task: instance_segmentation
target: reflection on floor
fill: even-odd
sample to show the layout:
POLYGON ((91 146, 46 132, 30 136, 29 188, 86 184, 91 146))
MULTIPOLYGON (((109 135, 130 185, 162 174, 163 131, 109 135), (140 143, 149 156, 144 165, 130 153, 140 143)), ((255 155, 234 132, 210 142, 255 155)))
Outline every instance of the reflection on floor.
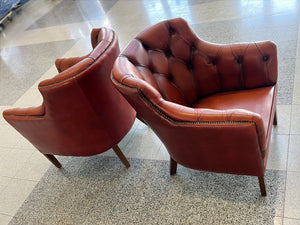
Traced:
MULTIPOLYGON (((91 28, 105 26, 116 30, 119 37, 121 50, 139 32, 148 26, 163 20, 181 16, 187 20, 200 38, 211 42, 224 43, 267 40, 275 41, 278 47, 279 71, 278 115, 278 125, 273 132, 267 169, 275 170, 285 174, 284 196, 282 204, 282 211, 273 218, 273 224, 300 224, 300 192, 297 188, 300 184, 300 115, 300 25, 299 20, 300 14, 300 0, 285 1, 273 0, 180 0, 176 1, 168 0, 79 0, 75 1, 67 0, 30 0, 5 28, 0 34, 0 110, 11 107, 21 107, 41 104, 42 99, 37 89, 38 83, 42 80, 55 75, 56 71, 53 65, 56 58, 83 55, 91 50, 89 39, 91 28)), ((0 225, 9 223, 20 207, 51 165, 37 150, 12 128, 0 117, 0 225)), ((129 158, 160 160, 168 160, 168 153, 160 141, 151 130, 137 120, 130 132, 119 146, 129 158)), ((114 154, 109 151, 103 155, 109 156, 114 154)), ((197 224, 196 220, 188 223, 197 224)))

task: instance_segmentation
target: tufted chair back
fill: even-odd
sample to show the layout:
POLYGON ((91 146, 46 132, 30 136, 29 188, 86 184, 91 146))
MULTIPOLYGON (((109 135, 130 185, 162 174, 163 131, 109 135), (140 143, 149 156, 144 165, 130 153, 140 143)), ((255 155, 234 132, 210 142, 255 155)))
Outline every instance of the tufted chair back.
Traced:
POLYGON ((140 78, 148 82, 162 94, 163 98, 172 102, 187 106, 192 106, 199 99, 218 92, 238 90, 274 85, 277 80, 277 66, 276 50, 273 43, 255 43, 227 45, 218 45, 205 42, 198 38, 183 19, 178 18, 160 23, 146 30, 137 36, 122 53, 136 68, 139 72, 140 78))
POLYGON ((266 195, 264 180, 264 173, 267 163, 272 126, 272 122, 276 123, 275 111, 276 107, 277 79, 277 57, 276 46, 273 42, 267 41, 255 43, 248 43, 221 45, 206 42, 198 38, 193 32, 185 20, 179 18, 161 22, 143 31, 131 41, 115 62, 112 73, 112 79, 115 85, 135 109, 139 118, 150 126, 166 147, 170 155, 171 160, 170 166, 171 174, 175 174, 177 163, 193 169, 217 172, 258 176, 262 195, 266 195))

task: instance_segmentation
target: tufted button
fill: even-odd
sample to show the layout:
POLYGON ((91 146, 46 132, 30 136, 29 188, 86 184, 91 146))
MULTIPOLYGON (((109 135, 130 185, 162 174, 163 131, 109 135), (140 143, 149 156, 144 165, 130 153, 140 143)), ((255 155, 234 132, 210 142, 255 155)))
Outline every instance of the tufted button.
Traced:
POLYGON ((175 29, 173 27, 169 27, 169 31, 170 35, 171 35, 175 33, 175 29))
POLYGON ((243 59, 242 56, 241 56, 237 58, 237 62, 238 64, 242 64, 243 59))
POLYGON ((167 57, 170 57, 172 54, 171 50, 167 50, 165 53, 167 57))
POLYGON ((270 57, 266 55, 264 56, 263 57, 263 61, 266 62, 269 58, 270 57))
POLYGON ((191 52, 193 52, 197 49, 196 48, 193 44, 191 47, 191 52))
POLYGON ((216 66, 217 64, 217 60, 215 59, 213 59, 211 63, 212 63, 212 65, 216 66))
POLYGON ((188 69, 191 70, 193 69, 193 65, 191 61, 188 61, 190 62, 186 62, 188 63, 186 64, 188 69))

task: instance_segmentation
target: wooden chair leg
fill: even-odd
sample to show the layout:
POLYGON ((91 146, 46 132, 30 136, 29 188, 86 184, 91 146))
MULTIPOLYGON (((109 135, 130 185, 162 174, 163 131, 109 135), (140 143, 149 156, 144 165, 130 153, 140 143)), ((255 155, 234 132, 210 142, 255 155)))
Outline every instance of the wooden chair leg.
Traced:
POLYGON ((127 159, 118 146, 119 145, 116 145, 112 147, 114 151, 119 158, 126 167, 127 168, 131 167, 130 166, 130 164, 127 159))
POLYGON ((258 176, 259 182, 261 193, 262 196, 266 196, 266 189, 264 177, 259 177, 258 176))
POLYGON ((170 175, 172 175, 176 174, 177 168, 177 163, 171 156, 170 159, 170 175))
POLYGON ((60 168, 58 169, 62 168, 62 166, 59 161, 58 161, 54 155, 48 154, 44 154, 45 157, 58 168, 60 168))
POLYGON ((273 125, 277 125, 277 111, 275 110, 274 118, 273 123, 273 125))

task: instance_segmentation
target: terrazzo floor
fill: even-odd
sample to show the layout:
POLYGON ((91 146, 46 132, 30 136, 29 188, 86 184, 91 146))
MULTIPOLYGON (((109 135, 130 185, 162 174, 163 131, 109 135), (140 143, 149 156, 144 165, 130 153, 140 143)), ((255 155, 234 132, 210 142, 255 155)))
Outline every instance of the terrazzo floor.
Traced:
POLYGON ((266 175, 268 198, 261 198, 258 182, 256 177, 221 174, 195 171, 179 166, 176 175, 171 177, 169 173, 169 163, 161 160, 130 159, 131 166, 127 171, 117 158, 99 155, 87 158, 65 158, 61 160, 66 168, 59 172, 55 167, 51 167, 40 181, 12 220, 10 225, 27 224, 103 224, 177 224, 239 224, 243 225, 250 224, 263 225, 274 224, 274 217, 279 217, 283 215, 283 206, 286 175, 284 171, 274 170, 267 170, 266 175))
MULTIPOLYGON (((165 147, 150 129, 137 120, 129 133, 120 143, 120 147, 134 166, 127 171, 123 169, 121 163, 115 162, 109 170, 126 186, 126 192, 131 190, 126 185, 127 180, 136 176, 134 169, 141 165, 145 168, 152 164, 161 168, 162 172, 155 171, 146 178, 152 181, 158 179, 164 185, 163 194, 174 190, 171 200, 175 202, 174 206, 157 204, 156 196, 158 187, 155 182, 148 182, 146 194, 150 194, 154 198, 152 207, 136 209, 140 214, 127 213, 114 208, 125 221, 133 224, 141 219, 150 220, 154 214, 163 209, 161 218, 171 218, 172 224, 201 224, 201 218, 207 224, 246 224, 276 224, 293 225, 300 224, 300 148, 300 26, 299 22, 300 0, 177 0, 76 0, 29 0, 0 33, 0 112, 7 108, 39 105, 43 101, 36 87, 40 81, 53 76, 57 73, 54 64, 55 58, 83 55, 91 50, 90 43, 90 32, 92 28, 104 26, 114 29, 118 34, 121 49, 143 29, 162 20, 178 17, 183 17, 188 21, 200 38, 211 42, 224 43, 266 40, 273 40, 278 46, 279 73, 278 112, 278 126, 273 128, 268 164, 269 188, 274 187, 278 191, 262 200, 258 200, 259 194, 256 189, 257 180, 253 181, 253 189, 247 191, 253 198, 243 195, 245 182, 252 182, 251 178, 234 178, 230 175, 219 175, 190 170, 180 167, 176 178, 170 178, 165 172, 169 157, 165 147), (265 207, 256 207, 259 201, 273 202, 265 207), (204 200, 199 205, 189 200, 194 197, 204 200), (192 187, 203 190, 199 192, 191 192, 192 187), (215 184, 216 177, 224 182, 215 184), (223 212, 235 212, 230 217, 223 212), (246 215, 242 214, 250 210, 252 214, 246 215), (184 213, 183 217, 173 216, 184 213), (198 178, 206 182, 196 182, 198 178), (162 214, 170 209, 168 215, 162 214), (169 191, 165 186, 174 188, 169 191), (265 212, 265 219, 260 216, 265 212), (237 196, 233 197, 235 189, 237 196)), ((56 187, 51 185, 69 174, 74 174, 70 178, 75 179, 75 164, 79 161, 89 176, 95 178, 101 170, 96 170, 98 164, 92 163, 95 157, 85 158, 64 157, 60 160, 65 160, 64 171, 59 171, 19 134, 0 117, 0 225, 9 223, 16 224, 17 216, 25 214, 29 202, 43 192, 39 188, 48 183, 49 198, 55 199, 56 187)), ((95 202, 87 207, 95 207, 90 211, 82 211, 85 224, 123 224, 114 221, 110 210, 113 205, 105 204, 107 223, 100 219, 97 213, 100 209, 95 202)), ((64 200, 66 205, 74 204, 74 196, 81 195, 75 187, 63 183, 61 188, 73 196, 64 200)), ((48 220, 49 224, 73 224, 59 219, 64 218, 66 212, 58 209, 64 205, 58 205, 53 215, 55 220, 48 220)), ((105 159, 116 160, 111 149, 97 158, 99 162, 105 159)), ((133 184, 137 190, 142 178, 137 175, 137 180, 133 179, 133 184)), ((111 182, 103 178, 103 186, 108 188, 111 182)), ((91 186, 94 195, 104 189, 98 189, 91 186)), ((48 216, 43 214, 42 220, 47 221, 48 216)), ((162 221, 158 220, 157 224, 169 224, 162 221)), ((117 188, 115 184, 113 193, 117 193, 117 188)), ((130 201, 125 193, 124 200, 130 201)))

